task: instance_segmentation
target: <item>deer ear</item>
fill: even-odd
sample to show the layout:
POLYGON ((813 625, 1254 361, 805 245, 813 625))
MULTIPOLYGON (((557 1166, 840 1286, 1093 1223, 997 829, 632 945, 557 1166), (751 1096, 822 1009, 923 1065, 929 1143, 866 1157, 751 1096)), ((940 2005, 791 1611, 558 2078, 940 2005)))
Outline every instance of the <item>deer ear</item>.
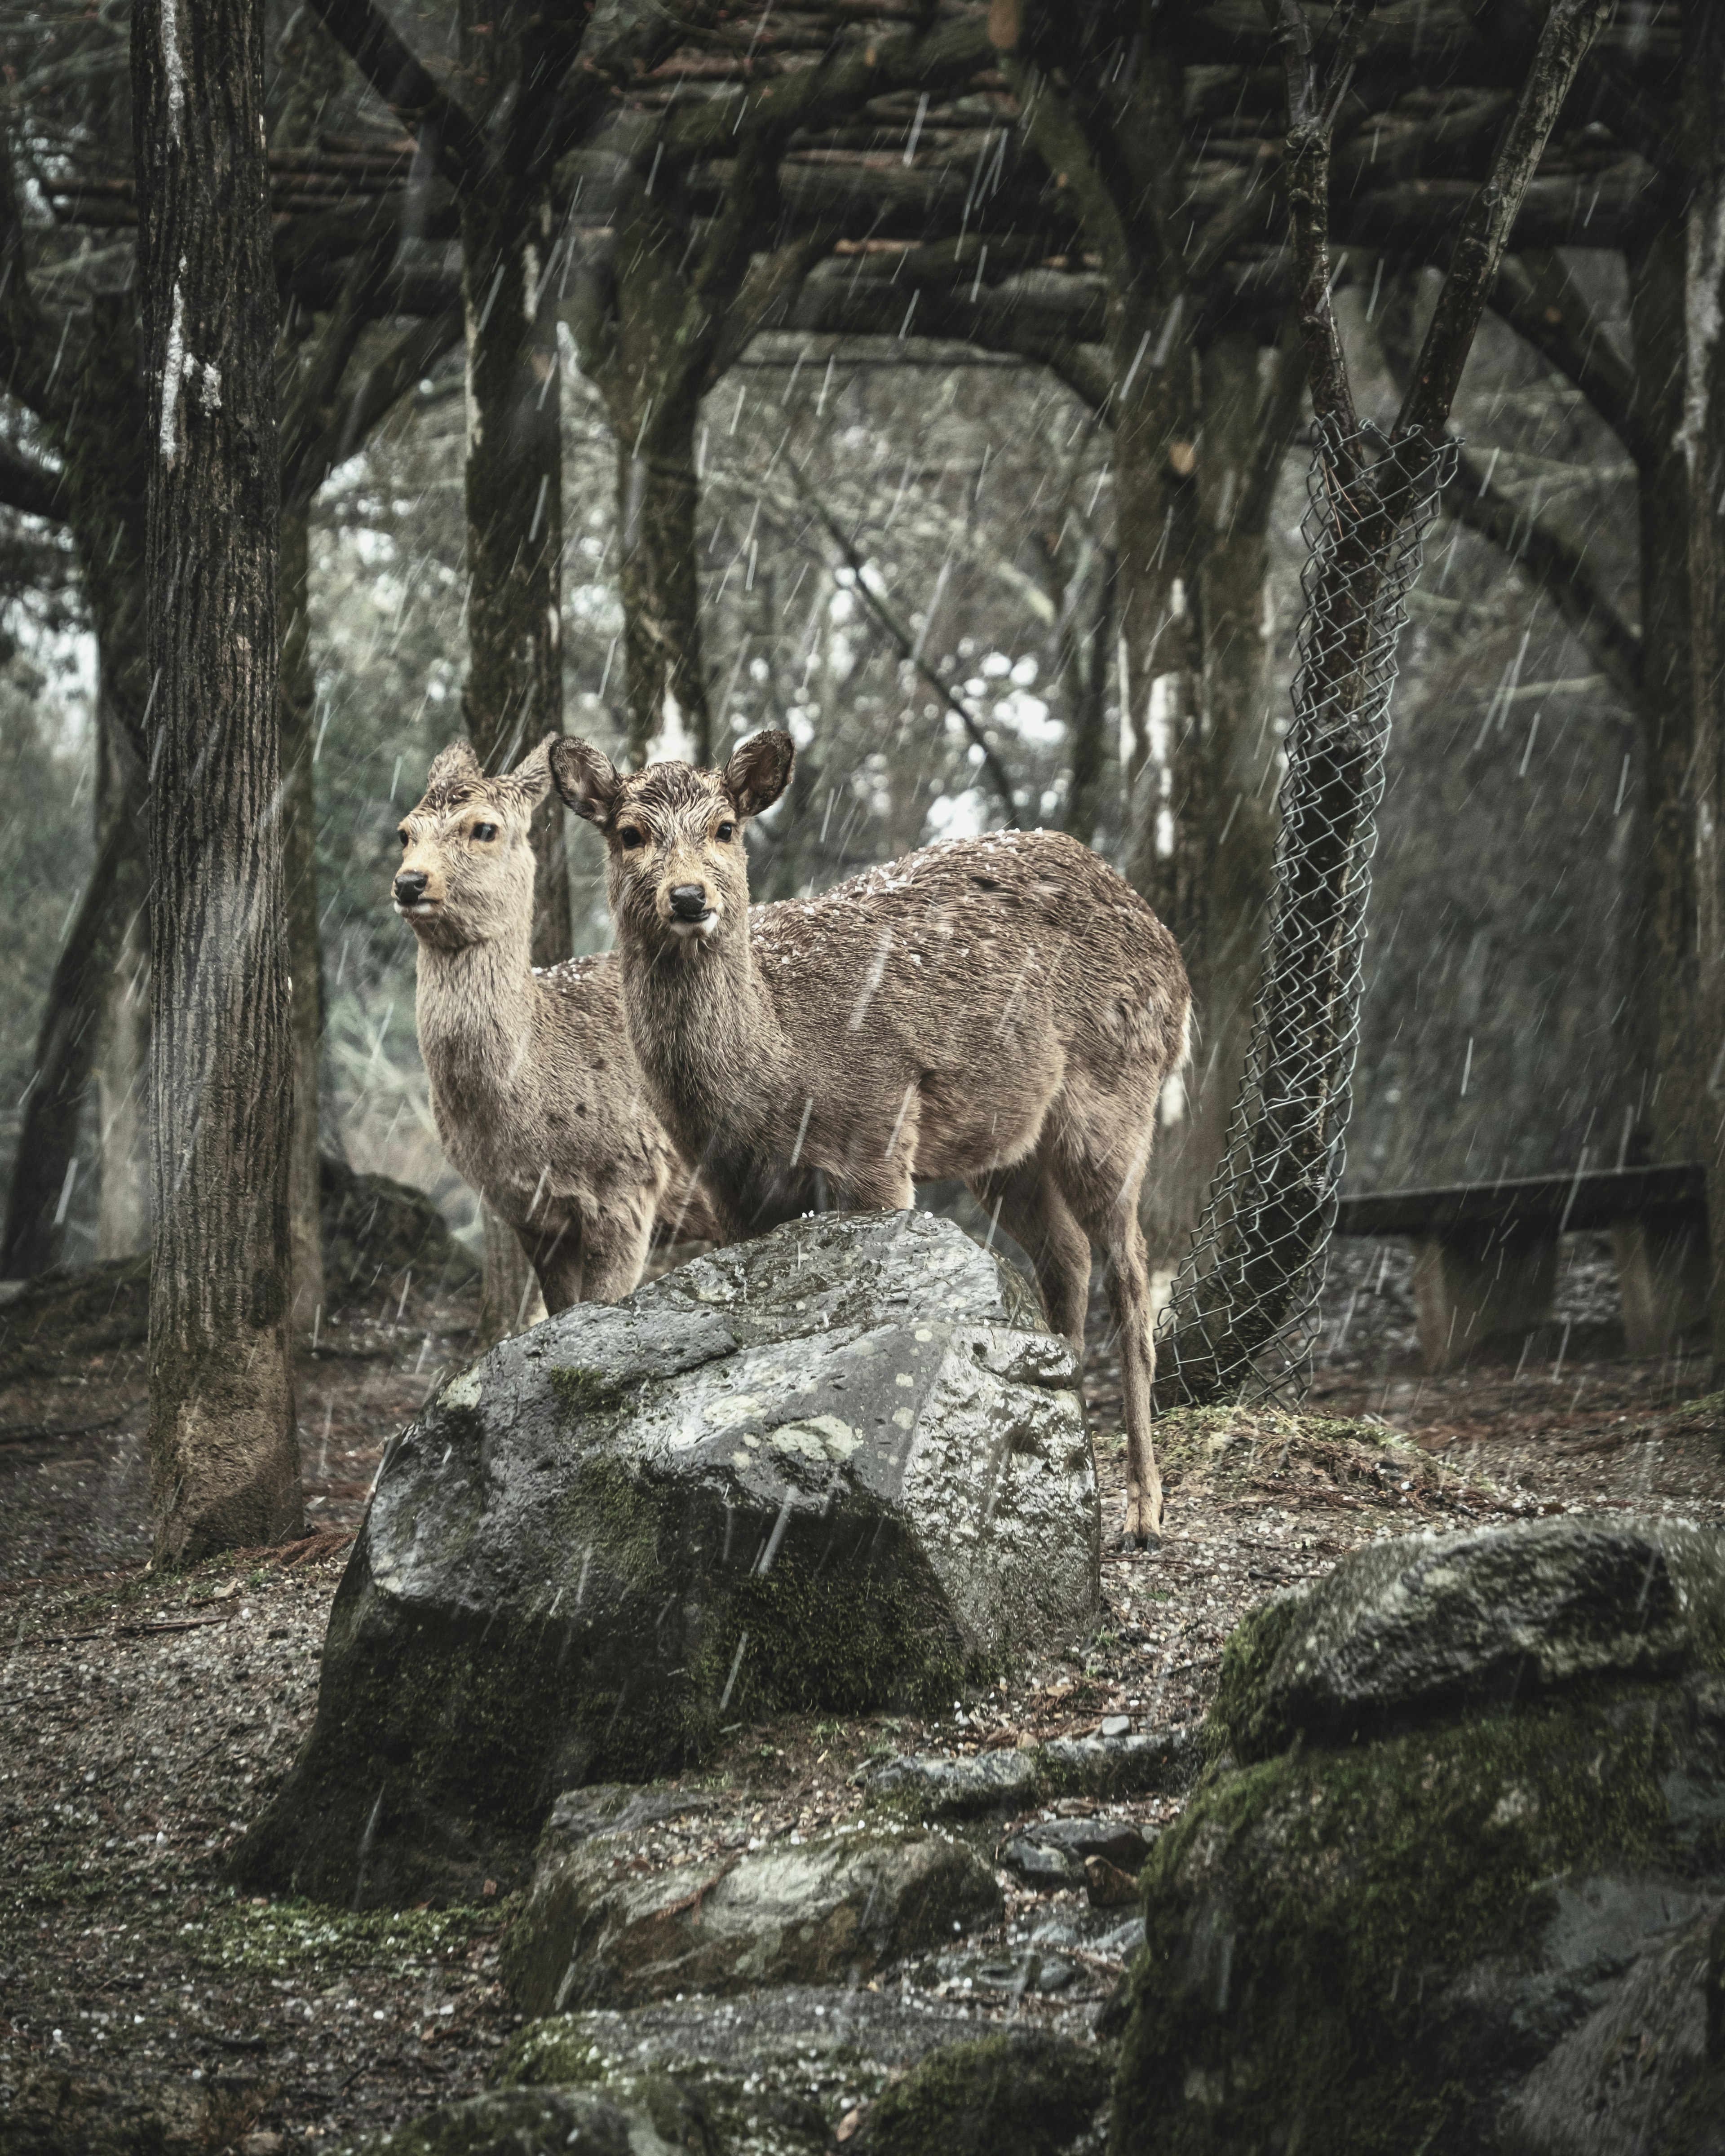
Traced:
POLYGON ((740 744, 725 766, 721 777, 734 801, 740 818, 753 817, 772 806, 781 796, 791 778, 794 761, 794 744, 788 732, 768 729, 752 735, 740 744))
POLYGON ((559 794, 570 809, 589 822, 603 824, 608 818, 620 784, 615 768, 602 752, 577 737, 564 736, 552 742, 548 751, 551 773, 559 794))
POLYGON ((503 783, 517 790, 524 808, 530 812, 550 793, 552 781, 549 759, 551 747, 559 737, 549 733, 515 767, 503 783))
POLYGON ((464 737, 449 742, 434 759, 427 778, 426 792, 448 788, 480 778, 483 773, 470 741, 464 737))

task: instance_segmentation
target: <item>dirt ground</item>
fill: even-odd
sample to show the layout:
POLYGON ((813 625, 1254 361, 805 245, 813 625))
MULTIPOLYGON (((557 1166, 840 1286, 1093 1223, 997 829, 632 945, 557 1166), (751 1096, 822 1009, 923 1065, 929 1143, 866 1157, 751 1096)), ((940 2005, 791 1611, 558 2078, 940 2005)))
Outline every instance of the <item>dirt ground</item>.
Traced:
MULTIPOLYGON (((245 1553, 175 1578, 147 1574, 140 1286, 115 1287, 70 1343, 47 1353, 0 1330, 0 2111, 28 2073, 49 2065, 133 2091, 162 2076, 208 2088, 208 2145, 268 2152, 404 2120, 432 2102, 475 2090, 517 2020, 495 1976, 504 1907, 365 1917, 234 1897, 224 1858, 288 1767, 315 1710, 318 1654, 330 1604, 385 1441, 470 1353, 475 1300, 394 1281, 308 1345, 296 1373, 311 1538, 286 1552, 245 1553)), ((1725 1523, 1724 1425, 1698 1353, 1636 1363, 1623 1354, 1607 1244, 1571 1238, 1553 1332, 1437 1380, 1419 1369, 1406 1255, 1394 1245, 1339 1245, 1326 1296, 1326 1338, 1303 1419, 1256 1412, 1168 1426, 1168 1534, 1151 1553, 1122 1547, 1123 1445, 1098 1438, 1104 1496, 1104 1615, 1093 1637, 1065 1656, 1040 1659, 940 1718, 792 1719, 749 1727, 688 1778, 729 1797, 711 1835, 799 1833, 854 1815, 868 1762, 894 1750, 957 1752, 1097 1730, 1110 1717, 1151 1730, 1194 1722, 1205 1710, 1225 1635, 1249 1607, 1378 1535, 1565 1512, 1644 1511, 1725 1523)), ((905 1974, 904 1986, 986 2019, 1028 2016, 1071 2029, 1088 2026, 1133 1947, 1131 1913, 1012 1885, 1006 1926, 905 1974), (1048 1994, 990 1979, 1024 1943, 1055 1941, 1065 1975, 1048 1994)), ((1097 1298, 1086 1385, 1099 1430, 1112 1429, 1119 1384, 1097 1298)), ((1159 1828, 1174 1799, 1106 1806, 1159 1828)), ((690 1854, 662 1840, 643 1857, 666 1864, 690 1854)))

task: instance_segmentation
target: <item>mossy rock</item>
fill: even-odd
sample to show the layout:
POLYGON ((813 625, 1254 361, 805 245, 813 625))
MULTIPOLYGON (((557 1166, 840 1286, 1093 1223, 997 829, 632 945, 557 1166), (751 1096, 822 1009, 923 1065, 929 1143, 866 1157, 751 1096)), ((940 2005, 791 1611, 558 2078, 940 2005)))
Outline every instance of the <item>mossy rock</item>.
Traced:
MULTIPOLYGON (((1555 2047, 1608 2006, 1615 1979, 1725 1897, 1725 1682, 1702 1673, 1663 1686, 1598 1681, 1352 1744, 1297 1742, 1286 1752, 1210 1778, 1153 1852, 1145 1872, 1147 1946, 1133 1972, 1111 2146, 1142 2156, 1322 2148, 1328 2156, 1440 2156, 1531 2148, 1513 2123, 1517 2091, 1555 2047)), ((1260 1620, 1259 1659, 1272 1643, 1276 1621, 1260 1620)))
POLYGON ((934 2051, 906 2076, 890 2086, 869 2111, 853 2144, 859 2156, 1063 2156, 1063 2152, 1101 2146, 1097 2113, 1108 2097, 1111 2062, 1099 2051, 1046 2035, 1012 2031, 984 2037, 934 2051))
POLYGON ((379 1174, 362 1173, 327 1154, 320 1158, 320 1221, 327 1290, 333 1301, 362 1299, 393 1284, 396 1292, 408 1271, 419 1281, 456 1288, 478 1277, 479 1267, 472 1255, 454 1237, 439 1209, 425 1193, 379 1174))
POLYGON ((1058 1645, 1092 1622, 1100 1587, 1096 1477, 1066 1343, 1026 1325, 1022 1284, 948 1223, 911 1213, 805 1220, 691 1263, 615 1306, 582 1305, 510 1340, 452 1382, 385 1455, 372 1507, 330 1618, 316 1725, 286 1785, 239 1855, 244 1881, 354 1907, 481 1897, 484 1882, 522 1883, 535 1835, 558 1793, 597 1781, 645 1781, 696 1759, 725 1727, 763 1713, 924 1707, 996 1671, 1020 1645, 1058 1645))
POLYGON ((699 2127, 661 2102, 660 2114, 675 2138, 660 2132, 658 2122, 646 2108, 624 2107, 590 2091, 551 2089, 493 2091, 444 2106, 391 2133, 321 2146, 321 2156, 721 2156, 717 2143, 700 2138, 699 2127))

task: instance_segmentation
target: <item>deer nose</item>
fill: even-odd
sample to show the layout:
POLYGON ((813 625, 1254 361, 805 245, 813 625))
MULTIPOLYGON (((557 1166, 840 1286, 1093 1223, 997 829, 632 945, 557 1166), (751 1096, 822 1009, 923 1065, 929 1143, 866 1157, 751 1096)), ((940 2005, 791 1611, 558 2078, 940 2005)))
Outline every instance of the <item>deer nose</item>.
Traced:
POLYGON ((412 906, 423 900, 429 880, 425 873, 416 871, 403 871, 394 878, 393 892, 396 901, 402 906, 412 906))
POLYGON ((670 904, 673 917, 677 920, 695 922, 704 920, 709 911, 705 886, 701 884, 685 884, 673 887, 670 893, 670 904))

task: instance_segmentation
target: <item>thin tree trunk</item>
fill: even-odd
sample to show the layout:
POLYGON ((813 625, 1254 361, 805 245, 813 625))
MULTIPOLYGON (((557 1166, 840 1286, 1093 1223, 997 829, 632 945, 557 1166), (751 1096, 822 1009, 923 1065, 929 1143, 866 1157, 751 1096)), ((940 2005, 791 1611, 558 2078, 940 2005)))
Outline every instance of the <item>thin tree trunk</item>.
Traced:
POLYGON ((156 1561, 185 1565, 222 1548, 279 1540, 299 1530, 303 1516, 289 1341, 288 1170, 291 1122, 292 1055, 280 834, 275 304, 263 111, 263 0, 141 0, 133 18, 132 63, 149 428, 148 572, 153 731, 151 1081, 154 1236, 151 1291, 149 1445, 156 1561))
POLYGON ((293 1034, 294 1106, 289 1175, 289 1216, 292 1274, 290 1326, 297 1330, 314 1330, 326 1296, 321 1249, 319 1163, 320 1075, 322 1022, 315 834, 314 743, 316 689, 310 649, 309 587, 309 504, 290 500, 283 505, 280 528, 280 603, 281 649, 280 709, 283 796, 281 820, 293 1034))
POLYGON ((1064 672, 1067 683, 1070 747, 1066 804, 1062 828, 1088 847, 1093 844, 1101 812, 1101 782, 1106 762, 1106 715, 1109 674, 1115 641, 1115 600, 1117 574, 1117 557, 1112 547, 1104 550, 1099 567, 1093 611, 1086 630, 1075 624, 1064 672))
MULTIPOLYGON (((469 574, 469 670, 465 691, 465 721, 476 752, 487 770, 507 769, 544 734, 562 730, 561 570, 562 537, 560 388, 555 311, 547 290, 552 210, 546 187, 512 188, 501 182, 465 197, 462 218, 464 305, 467 327, 469 423, 465 480, 469 574)), ((571 930, 562 809, 543 812, 533 834, 538 865, 532 951, 536 964, 554 963, 571 953, 571 930)))
POLYGON ((1670 230, 1630 257, 1630 321, 1638 398, 1647 409, 1660 455, 1638 469, 1642 640, 1646 692, 1643 699, 1645 879, 1638 923, 1638 1027, 1644 1067, 1652 1076, 1641 1121, 1643 1141, 1656 1160, 1695 1158, 1699 1100, 1696 1026, 1696 799, 1693 783, 1696 707, 1692 675, 1689 525, 1673 506, 1687 498, 1680 356, 1684 349, 1684 267, 1682 236, 1670 230))
POLYGON ((712 761, 711 724, 703 661, 696 546, 699 486, 695 467, 695 409, 680 402, 654 419, 639 453, 619 436, 617 448, 620 593, 624 608, 629 762, 637 768, 655 757, 686 757, 704 767, 712 761))
POLYGON ((101 1038, 105 994, 118 956, 125 924, 124 862, 131 836, 116 819, 102 836, 91 876, 51 976, 8 1195, 0 1276, 22 1279, 45 1270, 56 1261, 61 1230, 78 1168, 76 1149, 79 1124, 101 1038))
POLYGON ((1201 612, 1204 634, 1202 721, 1188 734, 1187 757, 1202 770, 1180 788, 1186 801, 1204 805, 1201 825, 1190 809, 1176 850, 1190 865, 1183 946, 1199 1019, 1193 1067, 1165 1090, 1152 1172, 1146 1183, 1145 1230, 1153 1264, 1172 1270, 1183 1261, 1202 1216, 1244 1070, 1274 871, 1277 737, 1271 722, 1271 679, 1265 615, 1268 564, 1267 532, 1276 483, 1303 403, 1304 379, 1296 349, 1276 350, 1267 384, 1260 380, 1260 350, 1254 336, 1233 332, 1215 339, 1202 353, 1203 445, 1199 464, 1201 612))
MULTIPOLYGON (((126 836, 115 891, 120 923, 118 950, 107 977, 96 1082, 99 1124, 99 1182, 95 1255, 99 1260, 128 1257, 150 1246, 148 1133, 149 946, 147 919, 148 817, 143 775, 105 685, 99 702, 97 811, 99 832, 117 820, 126 836)), ((107 662, 99 654, 99 670, 105 677, 107 662)))
POLYGON ((1711 1317, 1715 1368, 1725 1361, 1725 1128, 1722 1128, 1720 1070, 1725 1063, 1725 15, 1707 0, 1686 0, 1682 12, 1685 68, 1684 145, 1689 189, 1685 319, 1686 389, 1683 444, 1687 459, 1689 596, 1693 642, 1694 793, 1697 800, 1700 1070, 1692 1141, 1707 1168, 1712 1260, 1711 1317))
MULTIPOLYGON (((562 528, 560 385, 556 316, 550 289, 552 213, 547 177, 497 174, 462 196, 463 290, 468 359, 468 433, 465 480, 469 575, 469 671, 464 695, 466 724, 478 756, 489 770, 507 769, 544 733, 562 730, 561 563, 562 528)), ((515 1235, 482 1208, 481 1340, 489 1344, 544 1314, 531 1270, 515 1235)), ((535 822, 536 892, 531 956, 537 965, 553 964, 571 955, 572 932, 562 807, 554 793, 535 822)), ((475 25, 471 6, 463 11, 464 47, 482 104, 512 78, 521 22, 513 8, 485 10, 493 19, 475 25)))

